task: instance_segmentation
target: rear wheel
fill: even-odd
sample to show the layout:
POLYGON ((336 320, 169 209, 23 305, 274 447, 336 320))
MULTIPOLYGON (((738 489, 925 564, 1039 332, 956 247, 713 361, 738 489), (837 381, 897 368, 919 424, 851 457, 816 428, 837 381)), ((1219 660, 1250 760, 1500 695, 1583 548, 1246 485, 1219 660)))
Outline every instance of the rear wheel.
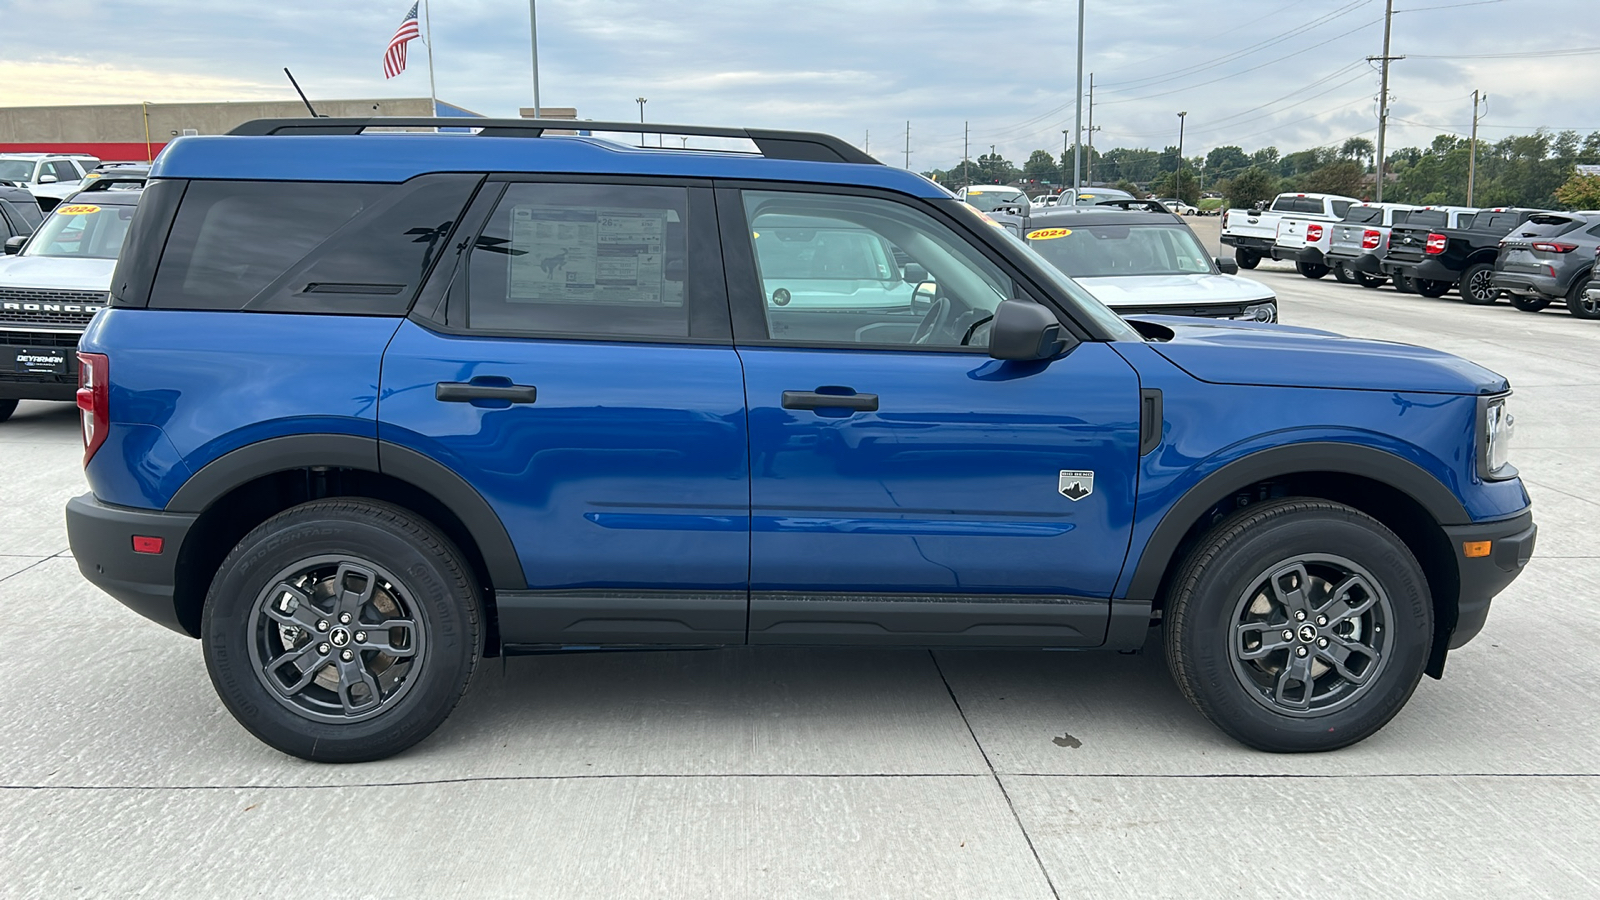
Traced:
POLYGON ((1587 319, 1595 319, 1600 318, 1600 300, 1591 299, 1587 293, 1587 289, 1594 283, 1592 275, 1587 275, 1579 279, 1569 291, 1566 302, 1570 313, 1576 317, 1587 319))
POLYGON ((1255 269, 1260 261, 1260 254, 1255 251, 1243 248, 1237 248, 1235 252, 1235 259, 1238 265, 1243 269, 1255 269))
POLYGON ((1275 752, 1327 751, 1354 744, 1381 729, 1409 699, 1423 672, 1432 642, 1432 603, 1425 577, 1407 546, 1379 522, 1350 507, 1316 498, 1277 500, 1243 509, 1218 524, 1187 559, 1176 578, 1164 628, 1168 665, 1180 689, 1204 716, 1236 739, 1255 748, 1275 752))
POLYGON ((1356 273, 1356 281, 1361 287, 1369 289, 1375 289, 1383 285, 1386 281, 1384 277, 1358 272, 1356 273))
POLYGON ((1488 263, 1478 263, 1470 266, 1463 272, 1460 280, 1461 294, 1464 300, 1470 304, 1479 305, 1493 304, 1499 298, 1499 291, 1493 287, 1493 266, 1488 263))
POLYGON ((1329 267, 1322 264, 1296 262, 1296 269, 1298 273, 1307 278, 1315 280, 1320 279, 1327 275, 1329 271, 1329 267))
POLYGON ((1553 301, 1549 298, 1538 295, 1512 295, 1510 299, 1511 304, 1518 310, 1536 313, 1548 307, 1553 301))
POLYGON ((1414 286, 1417 292, 1423 296, 1431 298, 1439 298, 1447 294, 1452 286, 1450 282, 1437 280, 1415 279, 1414 286))
POLYGON ((376 501, 332 499, 303 504, 276 515, 246 535, 221 564, 207 597, 200 628, 205 658, 215 689, 233 716, 259 739, 285 753, 319 762, 353 762, 384 758, 408 748, 436 730, 464 693, 479 657, 481 620, 476 584, 459 551, 440 533, 405 510, 376 501))
POLYGON ((1392 279, 1396 291, 1401 293, 1410 294, 1415 293, 1415 287, 1412 278, 1404 274, 1395 274, 1392 279))
POLYGON ((1331 268, 1332 273, 1338 282, 1345 284, 1351 284, 1357 281, 1356 275, 1347 262, 1340 262, 1333 265, 1331 268))
POLYGON ((7 399, 5 400, 0 400, 0 423, 8 420, 17 408, 19 401, 15 399, 7 399))

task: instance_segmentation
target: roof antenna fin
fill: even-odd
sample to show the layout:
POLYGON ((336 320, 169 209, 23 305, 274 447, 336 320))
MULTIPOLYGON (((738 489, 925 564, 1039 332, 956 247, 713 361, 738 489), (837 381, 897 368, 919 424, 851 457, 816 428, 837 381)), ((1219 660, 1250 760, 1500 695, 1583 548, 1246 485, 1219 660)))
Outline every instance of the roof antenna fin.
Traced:
POLYGON ((292 74, 288 68, 285 66, 283 70, 308 110, 312 117, 319 117, 292 74))

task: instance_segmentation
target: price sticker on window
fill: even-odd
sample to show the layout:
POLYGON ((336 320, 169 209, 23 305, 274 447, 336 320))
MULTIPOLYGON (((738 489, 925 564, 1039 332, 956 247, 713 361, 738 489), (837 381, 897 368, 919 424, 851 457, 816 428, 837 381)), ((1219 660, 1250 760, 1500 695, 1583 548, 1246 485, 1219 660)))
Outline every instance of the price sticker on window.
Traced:
POLYGON ((1060 238, 1072 234, 1072 230, 1064 228, 1050 228, 1031 231, 1025 236, 1029 240, 1047 240, 1060 238))
POLYGON ((57 214, 66 216, 91 214, 99 212, 102 208, 96 205, 82 204, 73 204, 59 207, 55 211, 57 214))

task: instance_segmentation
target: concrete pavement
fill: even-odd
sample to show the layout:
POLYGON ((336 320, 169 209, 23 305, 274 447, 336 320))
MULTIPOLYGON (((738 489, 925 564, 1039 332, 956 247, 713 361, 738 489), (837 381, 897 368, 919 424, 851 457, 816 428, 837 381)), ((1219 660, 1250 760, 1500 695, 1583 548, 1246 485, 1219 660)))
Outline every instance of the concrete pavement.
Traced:
POLYGON ((1536 315, 1303 279, 1279 263, 1248 273, 1278 290, 1285 322, 1456 351, 1508 374, 1517 390, 1515 461, 1534 495, 1542 542, 1528 572, 1497 601, 1486 629, 1377 736, 1337 754, 1274 757, 1233 744, 1192 711, 1169 682, 1157 647, 1138 655, 986 652, 771 650, 525 658, 487 662, 464 703, 434 737, 394 760, 336 768, 281 757, 238 728, 214 697, 196 643, 141 620, 82 581, 66 552, 60 506, 82 488, 76 418, 70 406, 26 403, 0 433, 0 895, 8 896, 701 897, 1582 897, 1600 895, 1594 833, 1600 825, 1600 708, 1590 687, 1600 639, 1586 624, 1600 563, 1588 530, 1600 524, 1600 471, 1591 463, 1600 434, 1600 326, 1551 309, 1536 315))

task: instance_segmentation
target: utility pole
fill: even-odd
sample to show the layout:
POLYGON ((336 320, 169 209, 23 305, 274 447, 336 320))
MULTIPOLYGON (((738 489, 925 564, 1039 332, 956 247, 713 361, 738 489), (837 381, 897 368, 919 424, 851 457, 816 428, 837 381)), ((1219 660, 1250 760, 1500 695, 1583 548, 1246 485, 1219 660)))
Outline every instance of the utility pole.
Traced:
POLYGON ((963 151, 963 179, 966 184, 970 184, 969 140, 970 136, 970 122, 964 122, 963 151))
MULTIPOLYGON (((1070 150, 1069 141, 1069 132, 1065 129, 1062 130, 1063 138, 1062 171, 1063 185, 1062 194, 1065 195, 1067 185, 1066 160, 1070 150)), ((1078 189, 1074 185, 1073 203, 1067 205, 1076 205, 1078 189)))
POLYGON ((911 124, 908 119, 906 123, 905 144, 905 169, 910 170, 909 157, 911 152, 910 147, 910 138, 911 124))
POLYGON ((1474 103, 1469 172, 1466 203, 1469 207, 1474 205, 1476 157, 1478 126, 1480 117, 1480 102, 1485 113, 1488 99, 1487 95, 1483 95, 1480 101, 1480 91, 1475 90, 1473 95, 1474 103))
POLYGON ((1097 130, 1093 123, 1094 91, 1094 73, 1090 72, 1089 79, 1088 124, 1087 128, 1088 156, 1085 180, 1089 184, 1093 185, 1093 163, 1094 159, 1093 146, 1093 133, 1097 130))
POLYGON ((1187 111, 1181 111, 1177 114, 1180 120, 1180 138, 1178 149, 1177 170, 1175 174, 1175 192, 1177 199, 1182 200, 1182 195, 1184 167, 1184 130, 1186 121, 1187 111))
MULTIPOLYGON (((1393 8, 1393 0, 1386 0, 1386 7, 1384 37, 1382 56, 1377 58, 1381 61, 1380 107, 1377 149, 1375 202, 1382 202, 1385 183, 1385 146, 1389 101, 1389 70, 1390 62, 1405 57, 1394 57, 1390 55, 1393 8)), ((1369 63, 1375 59, 1368 56, 1369 63)))
MULTIPOLYGON (((641 96, 636 98, 636 103, 639 103, 640 115, 640 120, 641 124, 645 124, 645 105, 647 102, 647 98, 641 96)), ((641 147, 645 147, 645 134, 641 131, 641 147)))
MULTIPOLYGON (((534 118, 542 118, 539 81, 536 0, 529 0, 530 10, 530 29, 532 60, 532 80, 534 107, 534 118)), ((429 37, 431 43, 431 25, 429 37)))
POLYGON ((1084 96, 1083 63, 1085 20, 1085 0, 1078 0, 1078 31, 1076 79, 1075 125, 1072 133, 1074 165, 1073 184, 1076 203, 1076 195, 1081 189, 1081 139, 1083 124, 1083 102, 1084 96))

